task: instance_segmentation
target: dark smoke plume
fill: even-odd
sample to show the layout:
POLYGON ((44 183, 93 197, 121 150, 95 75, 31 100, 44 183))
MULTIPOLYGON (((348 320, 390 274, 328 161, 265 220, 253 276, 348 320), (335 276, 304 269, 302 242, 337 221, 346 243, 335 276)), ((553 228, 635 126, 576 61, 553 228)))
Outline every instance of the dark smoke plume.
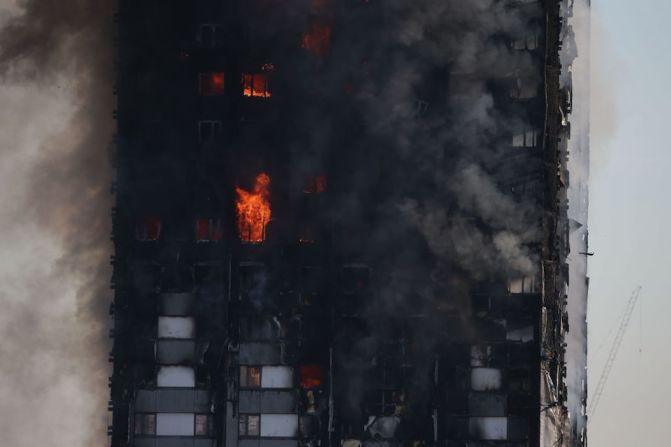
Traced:
POLYGON ((0 143, 2 147, 4 189, 13 191, 2 199, 5 210, 0 219, 4 242, 0 245, 3 261, 0 271, 3 280, 2 309, 0 316, 0 415, 4 446, 31 447, 36 445, 73 446, 104 445, 108 370, 106 358, 109 296, 110 215, 111 203, 108 149, 113 131, 112 56, 114 1, 77 0, 52 1, 30 0, 12 4, 0 3, 0 9, 6 9, 0 31, 0 70, 4 113, 0 125, 0 143))
MULTIPOLYGON (((289 164, 299 173, 321 170, 335 174, 340 190, 330 192, 335 199, 330 219, 343 229, 343 251, 350 250, 375 269, 375 296, 359 310, 369 322, 359 338, 336 353, 350 383, 345 385, 351 412, 356 415, 365 388, 360 379, 378 351, 401 333, 388 322, 403 315, 423 315, 422 327, 409 329, 419 367, 410 398, 420 402, 429 398, 423 392, 432 368, 430 357, 446 332, 442 321, 433 317, 437 308, 455 308, 467 319, 471 314, 469 299, 474 284, 499 283, 516 276, 539 275, 538 243, 541 238, 542 205, 532 196, 512 198, 511 185, 520 179, 526 167, 541 174, 542 140, 533 148, 510 148, 513 133, 531 126, 543 133, 543 110, 530 111, 523 106, 511 107, 499 98, 508 95, 515 79, 541 96, 542 70, 528 51, 515 51, 500 35, 522 38, 541 32, 528 16, 542 16, 540 3, 530 3, 521 8, 511 7, 509 2, 490 0, 389 0, 380 9, 379 23, 361 11, 377 7, 375 2, 361 2, 335 24, 332 46, 323 63, 326 69, 315 78, 306 66, 304 75, 295 75, 294 110, 301 128, 296 131, 294 157, 289 164), (320 91, 318 99, 301 94, 306 91, 320 91)), ((462 336, 479 336, 471 323, 462 328, 449 328, 462 336)), ((305 14, 298 1, 295 14, 305 14)))

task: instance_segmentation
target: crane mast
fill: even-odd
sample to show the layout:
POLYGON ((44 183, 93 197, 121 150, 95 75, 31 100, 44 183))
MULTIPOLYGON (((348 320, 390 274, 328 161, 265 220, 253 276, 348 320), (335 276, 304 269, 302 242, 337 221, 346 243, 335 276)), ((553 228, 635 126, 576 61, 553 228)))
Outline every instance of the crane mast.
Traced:
POLYGON ((592 417, 596 409, 602 395, 609 375, 612 369, 620 347, 622 342, 639 296, 642 287, 638 286, 632 293, 627 304, 617 332, 609 353, 607 360, 596 387, 587 407, 587 414, 588 418, 592 417))

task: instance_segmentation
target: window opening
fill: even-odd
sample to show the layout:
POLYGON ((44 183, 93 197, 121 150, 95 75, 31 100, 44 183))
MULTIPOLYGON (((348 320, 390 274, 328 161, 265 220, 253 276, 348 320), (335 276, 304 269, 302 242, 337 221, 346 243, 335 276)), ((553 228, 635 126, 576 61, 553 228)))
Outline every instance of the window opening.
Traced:
POLYGON ((205 96, 216 96, 224 94, 225 76, 223 72, 215 72, 213 73, 201 73, 199 77, 199 87, 200 95, 205 96))

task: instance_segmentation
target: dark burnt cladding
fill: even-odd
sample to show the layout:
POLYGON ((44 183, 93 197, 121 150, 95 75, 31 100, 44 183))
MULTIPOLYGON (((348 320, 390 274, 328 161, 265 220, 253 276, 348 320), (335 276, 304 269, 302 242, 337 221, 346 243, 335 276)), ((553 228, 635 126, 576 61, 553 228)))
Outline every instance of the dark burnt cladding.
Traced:
POLYGON ((110 436, 114 447, 272 447, 515 446, 564 445, 568 426, 563 355, 565 225, 558 141, 563 131, 561 113, 567 94, 559 89, 559 2, 526 0, 121 0, 118 15, 117 205, 114 211, 114 340, 110 436))

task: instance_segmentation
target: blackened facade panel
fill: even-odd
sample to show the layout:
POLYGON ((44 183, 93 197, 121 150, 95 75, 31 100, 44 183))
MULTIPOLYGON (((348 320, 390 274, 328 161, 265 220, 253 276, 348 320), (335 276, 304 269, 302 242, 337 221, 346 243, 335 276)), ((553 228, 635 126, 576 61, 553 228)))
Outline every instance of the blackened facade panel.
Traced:
MULTIPOLYGON (((497 1, 481 11, 477 2, 386 2, 362 0, 138 2, 122 0, 119 7, 117 205, 114 213, 115 269, 115 326, 112 446, 247 447, 541 446, 541 383, 563 407, 563 256, 558 244, 563 209, 558 207, 557 138, 562 131, 558 80, 559 16, 558 1, 497 1)), ((555 422, 561 433, 565 419, 555 422)))

